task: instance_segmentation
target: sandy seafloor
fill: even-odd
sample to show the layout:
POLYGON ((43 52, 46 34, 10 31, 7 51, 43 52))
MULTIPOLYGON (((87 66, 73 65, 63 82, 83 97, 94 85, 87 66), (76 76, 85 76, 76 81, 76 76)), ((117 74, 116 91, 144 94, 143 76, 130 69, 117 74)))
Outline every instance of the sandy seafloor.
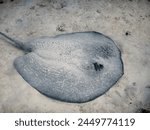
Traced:
POLYGON ((24 53, 0 38, 0 112, 128 112, 141 112, 142 109, 146 110, 150 110, 150 0, 12 0, 5 0, 4 3, 0 0, 0 31, 5 33, 14 38, 24 40, 35 38, 41 36, 52 36, 65 33, 85 31, 95 31, 100 32, 112 38, 120 49, 122 53, 122 58, 124 65, 124 74, 122 77, 108 92, 92 101, 85 103, 78 104, 61 102, 47 97, 43 95, 29 85, 18 73, 13 65, 13 60, 24 53))

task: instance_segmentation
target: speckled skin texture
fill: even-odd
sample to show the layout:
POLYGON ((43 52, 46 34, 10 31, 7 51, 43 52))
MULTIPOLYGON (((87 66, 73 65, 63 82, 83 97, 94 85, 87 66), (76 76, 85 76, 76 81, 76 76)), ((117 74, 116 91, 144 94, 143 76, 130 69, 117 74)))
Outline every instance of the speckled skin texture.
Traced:
POLYGON ((17 70, 24 79, 32 86, 40 92, 49 97, 63 101, 79 103, 90 101, 103 94, 114 84, 116 83, 118 79, 122 76, 123 72, 123 67, 121 59, 119 50, 111 39, 107 37, 102 34, 95 32, 79 32, 77 33, 73 33, 60 35, 53 37, 41 37, 24 44, 23 49, 31 51, 27 54, 16 59, 15 60, 14 65, 17 70))

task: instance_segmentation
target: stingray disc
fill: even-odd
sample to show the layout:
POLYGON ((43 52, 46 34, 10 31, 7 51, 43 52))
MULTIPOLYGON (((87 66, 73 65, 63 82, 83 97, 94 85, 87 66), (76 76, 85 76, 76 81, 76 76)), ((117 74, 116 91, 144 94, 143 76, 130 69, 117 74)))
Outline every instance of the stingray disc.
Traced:
POLYGON ((23 56, 17 58, 14 63, 15 67, 20 74, 29 84, 40 92, 49 97, 52 98, 63 101, 70 102, 80 103, 90 101, 103 94, 111 88, 123 74, 123 65, 121 59, 120 51, 111 39, 104 35, 100 33, 94 32, 79 32, 73 33, 60 35, 53 37, 42 37, 31 41, 26 44, 31 50, 31 52, 23 56))

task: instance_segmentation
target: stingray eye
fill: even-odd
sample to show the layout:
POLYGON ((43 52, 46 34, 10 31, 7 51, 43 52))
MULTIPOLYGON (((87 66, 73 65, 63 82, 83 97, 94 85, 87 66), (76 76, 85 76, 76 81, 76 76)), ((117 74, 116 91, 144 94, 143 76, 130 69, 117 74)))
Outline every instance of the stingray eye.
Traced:
POLYGON ((94 68, 96 71, 100 71, 105 67, 101 64, 98 64, 96 61, 94 64, 93 62, 94 68))
POLYGON ((32 48, 28 48, 27 50, 28 52, 32 52, 32 48))

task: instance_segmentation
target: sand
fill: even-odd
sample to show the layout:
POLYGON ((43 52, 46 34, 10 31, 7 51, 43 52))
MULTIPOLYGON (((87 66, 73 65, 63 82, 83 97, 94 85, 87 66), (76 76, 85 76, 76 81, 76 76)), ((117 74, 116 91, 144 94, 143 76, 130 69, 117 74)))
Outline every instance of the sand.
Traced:
POLYGON ((24 55, 22 51, 15 48, 9 44, 3 39, 0 36, 0 112, 139 112, 141 109, 150 110, 150 37, 150 4, 149 0, 123 0, 125 1, 117 0, 114 1, 110 0, 58 0, 13 0, 15 1, 6 0, 3 4, 0 0, 0 31, 5 33, 14 38, 24 41, 41 36, 53 36, 59 34, 84 31, 95 31, 100 32, 112 38, 120 49, 122 53, 122 58, 124 65, 124 74, 122 77, 108 92, 94 100, 86 103, 76 104, 78 103, 67 103, 48 98, 40 93, 32 87, 18 74, 13 65, 14 59, 19 56, 24 55))

